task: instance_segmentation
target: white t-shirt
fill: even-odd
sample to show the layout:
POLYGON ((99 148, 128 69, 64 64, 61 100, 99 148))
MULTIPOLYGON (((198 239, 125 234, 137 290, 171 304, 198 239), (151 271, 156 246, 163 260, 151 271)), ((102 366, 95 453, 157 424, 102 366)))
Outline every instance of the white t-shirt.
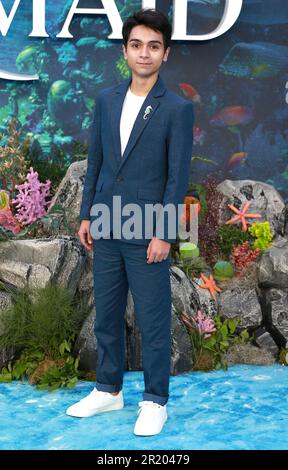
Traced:
POLYGON ((120 122, 121 151, 122 157, 124 152, 130 136, 134 123, 145 100, 147 95, 143 96, 138 96, 131 92, 130 87, 129 87, 126 94, 123 104, 120 122))

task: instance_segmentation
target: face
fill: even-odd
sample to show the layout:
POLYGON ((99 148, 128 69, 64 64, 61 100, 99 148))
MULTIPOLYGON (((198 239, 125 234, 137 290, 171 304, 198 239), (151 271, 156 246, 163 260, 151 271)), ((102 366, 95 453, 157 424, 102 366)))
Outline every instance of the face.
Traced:
POLYGON ((133 28, 130 33, 127 45, 127 51, 124 45, 122 47, 125 59, 127 59, 129 67, 133 73, 143 78, 148 77, 156 73, 160 68, 164 60, 166 63, 170 50, 169 46, 164 54, 164 42, 162 33, 154 31, 146 26, 138 25, 133 28))

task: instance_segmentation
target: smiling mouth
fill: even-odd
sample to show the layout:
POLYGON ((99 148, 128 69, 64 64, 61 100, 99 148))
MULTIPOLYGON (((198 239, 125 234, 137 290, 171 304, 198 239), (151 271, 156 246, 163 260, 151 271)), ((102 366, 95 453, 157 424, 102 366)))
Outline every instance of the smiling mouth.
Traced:
POLYGON ((151 65, 153 64, 143 63, 137 63, 140 65, 151 65))

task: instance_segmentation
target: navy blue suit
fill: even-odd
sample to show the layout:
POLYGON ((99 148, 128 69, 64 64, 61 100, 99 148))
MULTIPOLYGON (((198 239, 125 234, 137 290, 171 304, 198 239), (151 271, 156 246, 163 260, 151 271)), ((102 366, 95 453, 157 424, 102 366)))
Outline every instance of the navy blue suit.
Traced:
MULTIPOLYGON (((113 196, 121 196, 122 207, 129 203, 137 203, 144 210, 145 203, 174 204, 175 208, 183 202, 188 186, 190 165, 192 153, 194 116, 192 103, 167 89, 159 74, 158 79, 146 97, 137 117, 123 156, 121 156, 120 121, 122 107, 131 79, 127 79, 118 85, 101 90, 96 99, 93 122, 91 127, 87 171, 85 179, 79 220, 90 220, 92 225, 96 217, 89 212, 94 204, 105 203, 110 209, 111 221, 110 228, 103 236, 93 240, 93 262, 96 315, 95 324, 95 334, 97 339, 98 361, 96 372, 96 386, 98 390, 113 392, 122 389, 125 360, 124 323, 128 289, 130 288, 134 301, 136 317, 141 332, 143 365, 145 385, 144 400, 152 400, 163 405, 168 401, 171 352, 171 291, 169 269, 171 257, 165 260, 148 264, 146 254, 148 245, 155 232, 155 224, 152 225, 150 237, 145 239, 143 214, 143 237, 127 239, 113 232, 113 196), (144 117, 148 105, 152 107, 151 112, 144 117)), ((172 243, 176 242, 176 236, 171 237, 166 223, 163 236, 158 237, 172 243)), ((122 216, 121 225, 127 220, 122 216)))

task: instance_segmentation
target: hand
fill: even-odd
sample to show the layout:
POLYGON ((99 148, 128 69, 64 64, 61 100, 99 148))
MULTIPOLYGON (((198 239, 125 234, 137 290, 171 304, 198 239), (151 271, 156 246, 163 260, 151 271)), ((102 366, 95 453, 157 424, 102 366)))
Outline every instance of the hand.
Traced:
POLYGON ((153 262, 161 262, 162 260, 166 260, 169 254, 170 249, 171 245, 170 243, 163 240, 158 239, 157 237, 153 237, 148 246, 147 252, 147 256, 148 260, 147 263, 150 264, 153 262))
POLYGON ((89 251, 92 251, 93 247, 93 240, 90 233, 90 220, 82 220, 78 233, 81 243, 84 247, 86 249, 89 251))

